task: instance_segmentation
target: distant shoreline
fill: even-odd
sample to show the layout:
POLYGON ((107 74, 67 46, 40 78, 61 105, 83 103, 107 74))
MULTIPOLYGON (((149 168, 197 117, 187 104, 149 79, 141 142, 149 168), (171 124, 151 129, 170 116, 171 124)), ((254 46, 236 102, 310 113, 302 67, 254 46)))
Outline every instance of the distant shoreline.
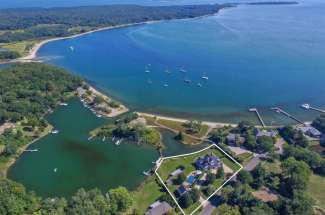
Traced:
POLYGON ((213 16, 219 13, 220 11, 230 7, 223 7, 225 8, 221 8, 218 12, 201 16, 190 18, 173 19, 167 20, 169 19, 156 20, 140 22, 111 26, 101 27, 100 28, 81 33, 69 36, 52 38, 46 39, 34 45, 32 49, 30 49, 28 54, 25 56, 16 59, 0 61, 0 64, 17 63, 39 62, 43 62, 41 60, 37 60, 37 54, 40 48, 46 44, 52 42, 62 40, 71 39, 98 32, 109 30, 112 30, 121 28, 125 28, 134 26, 150 24, 167 21, 186 20, 198 19, 206 17, 213 16))
POLYGON ((52 42, 62 40, 71 39, 79 37, 97 32, 108 30, 112 30, 115 29, 128 27, 146 24, 152 24, 150 23, 160 22, 158 21, 145 21, 147 22, 132 23, 113 26, 109 26, 100 28, 85 32, 69 36, 46 39, 34 45, 34 47, 29 51, 28 55, 19 58, 2 62, 0 62, 0 64, 13 63, 18 63, 37 62, 42 62, 36 60, 39 49, 46 44, 52 42))
POLYGON ((42 46, 46 44, 54 41, 70 39, 75 38, 89 34, 102 31, 128 27, 140 25, 149 24, 160 22, 168 21, 181 20, 187 20, 198 19, 211 16, 214 16, 220 13, 220 11, 241 5, 253 5, 251 6, 258 5, 286 5, 299 4, 299 2, 295 1, 285 1, 281 2, 273 1, 270 1, 266 2, 262 2, 240 3, 229 3, 229 5, 223 7, 218 10, 217 12, 200 16, 188 18, 163 19, 159 20, 155 20, 140 22, 124 24, 112 26, 100 27, 96 29, 81 33, 63 37, 58 37, 46 39, 34 45, 29 51, 27 55, 16 59, 0 61, 0 65, 2 64, 17 63, 40 62, 42 62, 41 60, 37 60, 37 54, 39 50, 42 46))

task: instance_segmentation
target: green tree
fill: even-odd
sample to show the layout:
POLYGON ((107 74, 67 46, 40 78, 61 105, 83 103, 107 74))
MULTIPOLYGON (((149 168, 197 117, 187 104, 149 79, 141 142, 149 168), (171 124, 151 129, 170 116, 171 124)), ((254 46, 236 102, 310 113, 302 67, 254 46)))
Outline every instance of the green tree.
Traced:
POLYGON ((223 166, 220 166, 217 171, 216 178, 221 179, 222 178, 223 179, 225 175, 224 171, 223 166))
POLYGON ((59 215, 66 215, 66 214, 65 210, 67 206, 67 202, 66 199, 62 198, 49 198, 42 200, 41 209, 41 214, 48 215, 48 214, 59 215))
POLYGON ((177 132, 179 133, 173 138, 178 141, 183 141, 184 140, 183 133, 182 131, 177 132))
POLYGON ((182 173, 180 173, 174 181, 175 181, 175 183, 179 185, 183 183, 186 179, 186 176, 183 171, 182 173))
POLYGON ((286 186, 288 189, 292 193, 296 190, 305 190, 311 173, 309 166, 303 161, 298 161, 292 157, 289 158, 282 162, 281 167, 283 171, 283 175, 285 179, 286 186))
POLYGON ((280 208, 280 209, 282 213, 280 214, 293 215, 310 215, 314 214, 313 207, 313 201, 311 197, 305 192, 301 191, 295 191, 292 198, 290 199, 284 199, 281 204, 282 208, 280 208))
POLYGON ((251 184, 254 180, 250 172, 249 172, 245 170, 241 170, 237 175, 237 179, 242 183, 245 184, 251 184))
POLYGON ((191 195, 188 193, 186 193, 180 197, 179 202, 182 208, 187 208, 193 204, 193 201, 191 195))
POLYGON ((240 211, 238 206, 232 206, 225 204, 223 204, 219 206, 218 205, 216 215, 241 215, 240 211))
POLYGON ((206 180, 205 183, 206 185, 213 184, 213 183, 216 179, 216 175, 210 172, 208 172, 206 176, 206 180))
POLYGON ((274 148, 274 141, 272 137, 264 136, 262 136, 257 138, 257 150, 260 152, 271 152, 274 148))
POLYGON ((325 133, 325 114, 323 114, 321 115, 315 119, 312 123, 313 128, 314 127, 323 133, 325 133))
POLYGON ((124 212, 132 205, 134 201, 131 195, 126 188, 122 187, 118 187, 118 188, 110 190, 109 192, 109 196, 111 204, 112 213, 115 214, 118 212, 124 212))
POLYGON ((7 215, 33 214, 34 213, 39 210, 40 206, 40 200, 34 193, 30 192, 26 192, 25 188, 20 184, 11 181, 6 179, 1 179, 0 182, 0 214, 7 215))
POLYGON ((195 202, 199 201, 200 197, 200 191, 196 188, 194 188, 189 192, 193 202, 195 202))

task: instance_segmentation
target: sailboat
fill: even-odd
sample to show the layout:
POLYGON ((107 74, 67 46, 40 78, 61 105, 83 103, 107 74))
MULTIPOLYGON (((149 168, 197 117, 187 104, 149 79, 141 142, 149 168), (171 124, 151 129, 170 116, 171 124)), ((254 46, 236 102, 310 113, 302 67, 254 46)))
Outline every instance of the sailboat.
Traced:
POLYGON ((205 80, 208 80, 210 78, 204 74, 201 78, 205 80))
POLYGON ((148 64, 145 68, 145 73, 150 73, 151 72, 148 67, 152 66, 150 65, 152 64, 148 64))
POLYGON ((189 83, 193 82, 189 79, 184 79, 184 82, 189 84, 189 83))
POLYGON ((180 70, 180 72, 184 73, 188 72, 182 67, 180 70))

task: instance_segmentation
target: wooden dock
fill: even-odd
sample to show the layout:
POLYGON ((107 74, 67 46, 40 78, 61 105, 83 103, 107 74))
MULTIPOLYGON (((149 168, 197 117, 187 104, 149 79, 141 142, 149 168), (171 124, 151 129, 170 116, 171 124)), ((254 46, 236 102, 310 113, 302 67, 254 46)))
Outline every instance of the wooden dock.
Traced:
POLYGON ((27 150, 23 150, 26 152, 38 152, 38 149, 25 149, 27 150))
POLYGON ((287 112, 283 110, 279 107, 275 107, 270 109, 273 110, 277 112, 278 113, 280 113, 294 120, 300 124, 305 124, 304 122, 298 119, 292 115, 287 112))
POLYGON ((250 108, 249 111, 251 112, 255 112, 263 128, 267 127, 266 126, 262 118, 257 109, 258 108, 250 108))

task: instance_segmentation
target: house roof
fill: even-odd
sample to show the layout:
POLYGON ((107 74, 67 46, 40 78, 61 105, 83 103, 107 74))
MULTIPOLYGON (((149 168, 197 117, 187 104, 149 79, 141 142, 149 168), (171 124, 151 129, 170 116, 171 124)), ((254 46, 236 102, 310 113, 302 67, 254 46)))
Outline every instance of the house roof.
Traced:
POLYGON ((226 138, 227 138, 228 141, 235 141, 236 139, 236 135, 237 134, 229 133, 226 138))
POLYGON ((183 171, 183 170, 179 168, 177 169, 171 173, 169 174, 172 176, 176 176, 182 173, 183 171))
POLYGON ((205 155, 204 157, 200 157, 196 160, 195 164, 197 168, 202 169, 206 169, 219 167, 221 162, 219 158, 213 155, 205 155))
POLYGON ((161 202, 161 203, 156 205, 155 207, 148 210, 145 214, 146 215, 161 215, 165 214, 169 211, 173 209, 172 208, 167 202, 161 202))
POLYGON ((277 132, 273 130, 267 131, 269 130, 264 130, 256 129, 255 133, 256 135, 256 137, 268 136, 269 137, 275 137, 277 134, 277 132))
POLYGON ((184 195, 182 194, 186 193, 187 190, 186 189, 184 186, 179 186, 181 187, 178 187, 177 191, 179 195, 184 195))
POLYGON ((321 132, 315 128, 311 126, 305 126, 297 128, 304 133, 309 133, 316 136, 320 136, 321 134, 321 132))
POLYGON ((159 200, 155 202, 150 205, 149 208, 154 208, 161 204, 161 202, 159 200))

